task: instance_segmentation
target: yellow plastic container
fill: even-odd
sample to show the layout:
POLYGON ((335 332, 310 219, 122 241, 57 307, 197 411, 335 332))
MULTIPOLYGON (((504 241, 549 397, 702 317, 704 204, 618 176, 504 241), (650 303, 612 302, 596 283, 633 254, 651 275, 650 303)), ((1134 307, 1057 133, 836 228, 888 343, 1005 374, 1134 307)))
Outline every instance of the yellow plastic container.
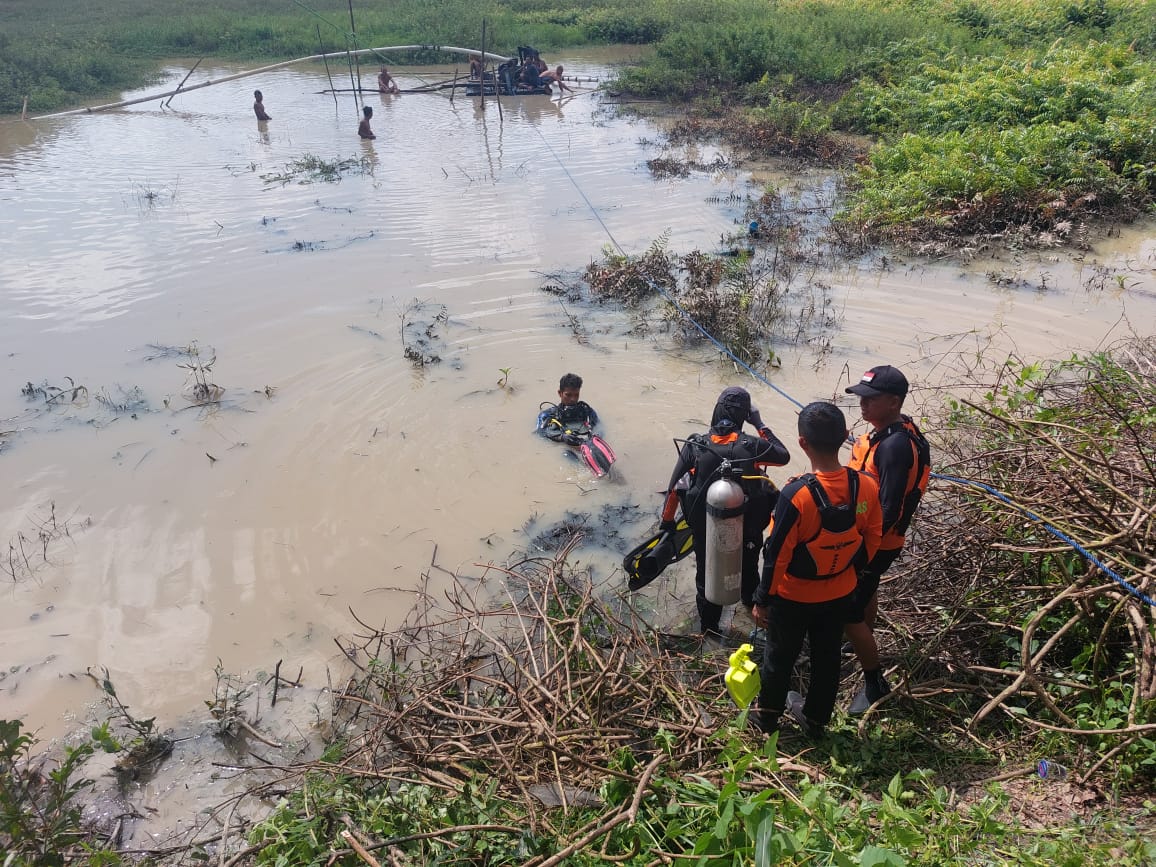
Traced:
POLYGON ((739 708, 746 708, 759 694, 761 683, 758 665, 751 657, 754 649, 750 643, 745 643, 732 653, 729 659, 730 666, 725 676, 725 682, 732 698, 739 708))

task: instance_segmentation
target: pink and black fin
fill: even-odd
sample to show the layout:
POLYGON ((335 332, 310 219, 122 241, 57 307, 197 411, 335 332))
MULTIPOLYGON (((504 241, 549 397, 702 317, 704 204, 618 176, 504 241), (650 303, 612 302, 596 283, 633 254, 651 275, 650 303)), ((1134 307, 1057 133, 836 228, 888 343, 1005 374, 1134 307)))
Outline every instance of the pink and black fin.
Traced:
POLYGON ((592 434, 587 441, 580 446, 580 453, 594 475, 599 478, 606 474, 616 459, 616 456, 609 444, 596 434, 592 434))

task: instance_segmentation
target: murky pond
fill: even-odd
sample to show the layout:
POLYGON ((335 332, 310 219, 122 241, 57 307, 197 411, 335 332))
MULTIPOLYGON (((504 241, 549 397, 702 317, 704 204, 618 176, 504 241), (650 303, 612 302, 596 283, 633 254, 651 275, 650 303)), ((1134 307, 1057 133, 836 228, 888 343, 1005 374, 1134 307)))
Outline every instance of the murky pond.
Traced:
MULTIPOLYGON (((671 439, 693 430, 725 383, 745 382, 772 427, 791 434, 794 406, 699 350, 670 353, 665 336, 637 337, 621 313, 572 306, 540 291, 544 273, 580 269, 609 242, 639 252, 665 232, 672 250, 713 249, 734 227, 751 176, 726 169, 657 181, 645 167, 661 133, 649 122, 614 118, 588 93, 561 101, 524 97, 486 106, 440 94, 370 97, 376 141, 357 139, 358 110, 348 93, 333 104, 323 69, 291 68, 117 111, 0 126, 0 588, 0 717, 21 716, 50 734, 63 728, 62 714, 97 697, 84 669, 105 665, 128 705, 165 721, 210 696, 217 660, 228 671, 305 667, 304 680, 318 686, 343 661, 333 638, 357 629, 350 610, 369 624, 395 625, 426 574, 436 584, 448 569, 479 575, 566 512, 627 503, 654 514, 674 456, 671 439), (557 447, 531 436, 533 417, 567 370, 581 374, 619 457, 613 477, 595 481, 557 447), (344 165, 335 182, 304 173, 310 159, 344 165), (258 126, 251 108, 253 88, 261 88, 272 121, 258 126), (220 403, 202 407, 199 389, 224 389, 220 403), (406 350, 432 361, 416 367, 406 350)), ((784 346, 774 382, 802 402, 839 392, 847 376, 883 359, 907 366, 916 381, 932 382, 940 354, 973 333, 972 346, 995 334, 1025 357, 1048 356, 1151 330, 1156 318, 1156 250, 1150 226, 1136 226, 1075 259, 1028 254, 961 265, 882 259, 822 276, 835 320, 828 352, 784 346)), ((606 77, 602 56, 561 56, 569 75, 606 77)), ((662 586, 692 607, 692 575, 676 566, 662 586)), ((608 582, 619 580, 610 554, 590 560, 608 582)), ((236 71, 201 67, 194 80, 236 71)), ((811 179, 777 176, 788 187, 811 179)), ((174 85, 188 67, 168 70, 174 85)))

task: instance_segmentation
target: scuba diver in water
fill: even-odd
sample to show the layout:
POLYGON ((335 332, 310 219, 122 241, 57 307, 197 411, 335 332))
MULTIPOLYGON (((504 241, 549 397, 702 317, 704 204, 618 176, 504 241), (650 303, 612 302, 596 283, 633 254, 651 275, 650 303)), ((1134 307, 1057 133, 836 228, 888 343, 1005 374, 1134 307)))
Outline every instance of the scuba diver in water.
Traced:
MULTIPOLYGON (((763 422, 757 409, 751 407, 751 395, 742 387, 729 387, 720 394, 713 411, 708 434, 693 434, 685 440, 670 479, 661 518, 660 532, 676 532, 676 512, 680 506, 695 540, 706 539, 707 504, 706 491, 718 479, 724 460, 742 469, 741 486, 746 497, 743 515, 743 540, 741 586, 741 602, 750 608, 759 579, 759 556, 763 537, 777 498, 777 489, 760 472, 766 466, 784 466, 790 459, 789 451, 763 422), (759 438, 743 433, 741 427, 747 421, 759 431, 759 438)), ((722 606, 709 601, 706 596, 706 545, 696 541, 693 548, 696 561, 696 599, 702 634, 718 639, 722 606)))
POLYGON ((580 393, 583 382, 581 376, 567 372, 559 381, 558 404, 543 403, 536 425, 537 432, 551 440, 573 446, 598 478, 606 473, 616 458, 611 448, 592 430, 598 423, 597 413, 590 405, 580 399, 580 393))

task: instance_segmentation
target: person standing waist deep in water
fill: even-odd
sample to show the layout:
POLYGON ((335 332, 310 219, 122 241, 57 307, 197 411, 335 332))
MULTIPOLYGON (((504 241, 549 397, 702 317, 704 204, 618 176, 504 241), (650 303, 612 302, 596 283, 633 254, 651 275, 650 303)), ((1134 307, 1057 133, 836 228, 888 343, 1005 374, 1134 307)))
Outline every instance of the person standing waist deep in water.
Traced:
POLYGON ((266 112, 263 102, 263 96, 261 90, 255 90, 253 108, 257 121, 267 121, 272 119, 270 115, 266 112))
POLYGON ((373 111, 372 107, 367 105, 363 107, 363 117, 359 124, 358 131, 359 137, 363 139, 375 139, 376 137, 371 128, 370 121, 373 115, 373 111))

